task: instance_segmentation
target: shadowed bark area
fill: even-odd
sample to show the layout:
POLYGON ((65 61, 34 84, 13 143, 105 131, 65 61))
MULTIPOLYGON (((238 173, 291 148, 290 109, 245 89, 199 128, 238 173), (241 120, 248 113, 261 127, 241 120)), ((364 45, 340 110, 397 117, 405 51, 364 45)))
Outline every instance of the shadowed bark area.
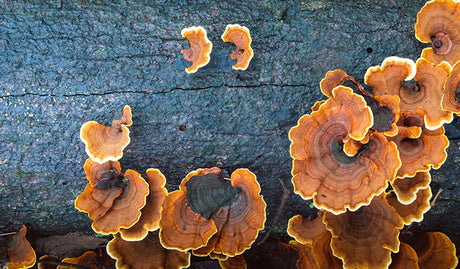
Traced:
MULTIPOLYGON (((292 190, 288 132, 302 114, 309 113, 314 102, 326 98, 320 94, 319 83, 328 70, 340 68, 362 83, 366 68, 381 63, 385 57, 395 55, 416 60, 425 46, 415 39, 414 28, 417 13, 426 1, 246 1, 157 1, 37 1, 33 4, 17 1, 0 0, 0 231, 7 231, 14 222, 24 222, 32 233, 46 235, 79 231, 91 232, 90 220, 74 208, 74 200, 87 184, 82 166, 87 157, 79 137, 80 126, 91 119, 107 126, 120 115, 125 104, 132 107, 131 143, 126 149, 121 163, 123 170, 133 169, 144 175, 147 168, 159 168, 165 175, 173 191, 188 172, 200 168, 219 166, 227 178, 235 168, 248 168, 257 175, 267 206, 267 229, 275 217, 283 191, 277 179, 283 180, 292 190), (210 63, 193 74, 184 72, 190 64, 183 59, 180 50, 188 48, 188 41, 180 35, 181 29, 200 25, 204 26, 213 45, 210 63), (236 62, 229 59, 234 44, 223 42, 220 37, 226 24, 238 23, 250 29, 253 42, 254 57, 246 71, 235 71, 230 67, 236 62)), ((424 223, 411 228, 445 232, 456 243, 460 242, 458 175, 460 165, 460 123, 457 119, 446 128, 451 140, 448 159, 440 169, 433 172, 433 192, 443 189, 434 207, 426 214, 424 223)), ((309 201, 304 201, 297 195, 290 195, 274 233, 285 234, 288 219, 296 214, 310 212, 309 201)))

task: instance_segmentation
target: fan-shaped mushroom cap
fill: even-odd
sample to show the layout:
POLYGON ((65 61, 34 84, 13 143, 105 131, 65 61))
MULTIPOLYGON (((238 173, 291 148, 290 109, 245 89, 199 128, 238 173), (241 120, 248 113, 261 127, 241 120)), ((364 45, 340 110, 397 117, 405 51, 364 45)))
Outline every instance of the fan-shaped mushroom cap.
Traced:
POLYGON ((365 83, 372 87, 372 91, 375 96, 390 95, 397 95, 400 99, 400 108, 401 112, 418 113, 424 116, 425 124, 428 129, 432 130, 440 127, 445 123, 453 121, 453 113, 442 110, 441 103, 443 87, 451 68, 449 64, 445 62, 438 65, 434 65, 422 58, 418 59, 416 63, 409 59, 394 57, 388 57, 383 61, 381 66, 370 67, 367 71, 365 77, 365 83), (404 80, 410 80, 413 78, 417 83, 403 83, 404 80))
POLYGON ((414 249, 418 256, 418 262, 421 269, 438 268, 455 268, 458 264, 458 259, 456 255, 456 247, 446 235, 440 232, 427 232, 415 235, 409 243, 414 249))
POLYGON ((323 212, 319 211, 316 217, 313 218, 309 217, 304 217, 301 215, 297 215, 291 218, 288 223, 287 233, 297 241, 303 244, 308 243, 312 243, 314 239, 318 237, 324 233, 327 232, 325 224, 322 221, 323 216, 323 212))
POLYGON ((358 211, 352 212, 348 211, 339 215, 335 215, 329 212, 324 213, 324 221, 328 229, 332 234, 331 245, 334 255, 339 258, 344 262, 344 268, 385 268, 391 263, 391 252, 397 252, 399 247, 399 230, 404 226, 395 209, 389 205, 385 199, 381 195, 373 198, 371 203, 367 206, 361 207, 358 211))
POLYGON ((318 265, 319 268, 341 269, 343 268, 343 264, 342 260, 334 256, 332 251, 331 244, 331 240, 332 236, 330 232, 328 231, 313 240, 312 245, 312 250, 313 256, 318 265))
POLYGON ((147 181, 149 188, 149 194, 146 199, 146 204, 141 210, 141 215, 138 222, 134 225, 127 229, 121 227, 120 232, 121 237, 125 240, 131 241, 136 240, 142 240, 148 233, 150 231, 156 230, 159 226, 159 222, 161 215, 161 210, 163 202, 167 195, 167 191, 165 187, 166 179, 164 175, 157 169, 149 169, 146 171, 147 177, 147 181))
POLYGON ((444 91, 442 99, 442 108, 447 111, 455 113, 460 116, 460 59, 453 67, 451 72, 446 82, 444 87, 444 91))
POLYGON ((224 32, 221 37, 224 42, 230 42, 234 43, 237 48, 231 52, 231 59, 238 62, 232 66, 233 69, 246 70, 253 56, 253 51, 251 45, 252 39, 251 39, 249 30, 247 27, 236 24, 230 24, 226 26, 225 32, 224 32))
POLYGON ((392 260, 389 269, 418 269, 420 268, 418 264, 418 258, 417 254, 413 248, 409 245, 403 242, 400 242, 399 252, 391 254, 392 260))
POLYGON ((149 186, 141 176, 135 170, 127 169, 124 176, 128 181, 123 190, 122 195, 115 199, 112 205, 105 215, 94 220, 92 226, 94 231, 105 234, 117 233, 120 228, 128 228, 134 225, 139 219, 141 214, 140 210, 146 205, 146 197, 149 193, 149 186))
POLYGON ((243 255, 236 255, 238 256, 230 257, 225 260, 219 260, 219 265, 220 265, 222 269, 246 269, 247 267, 247 265, 245 259, 243 255))
POLYGON ((166 269, 185 268, 190 265, 190 253, 175 250, 165 249, 161 244, 158 237, 158 232, 149 232, 148 235, 139 241, 124 241, 119 234, 115 234, 113 239, 107 244, 107 252, 112 258, 117 260, 116 265, 117 268, 150 269, 162 268, 166 269))
POLYGON ((8 269, 25 268, 30 268, 35 265, 36 259, 36 255, 34 250, 28 241, 25 236, 27 231, 26 225, 22 225, 21 229, 15 234, 10 237, 8 243, 7 250, 8 248, 8 255, 10 262, 7 267, 8 269))
MULTIPOLYGON (((98 257, 97 253, 91 250, 86 252, 80 256, 76 258, 66 258, 61 261, 64 263, 68 263, 81 266, 87 268, 93 269, 97 269, 101 268, 99 267, 97 259, 98 257)), ((74 267, 67 266, 63 265, 59 265, 56 269, 73 269, 74 267)))
POLYGON ((292 241, 289 241, 289 246, 294 247, 297 251, 299 255, 299 258, 295 264, 297 269, 320 269, 313 255, 312 250, 312 244, 310 243, 302 244, 294 240, 290 240, 292 241))
POLYGON ((335 87, 339 86, 343 86, 351 88, 353 92, 360 95, 367 94, 363 87, 352 77, 348 75, 345 71, 338 69, 332 70, 327 72, 325 76, 320 82, 321 92, 329 98, 333 98, 332 92, 335 87))
POLYGON ((422 57, 427 59, 432 63, 437 64, 443 61, 447 61, 452 65, 460 60, 460 3, 453 0, 438 0, 427 2, 417 15, 417 21, 415 25, 415 37, 422 42, 427 43, 431 42, 432 48, 427 48, 423 50, 422 57))
POLYGON ((294 159, 292 168, 294 191, 305 199, 314 198, 315 206, 338 214, 343 212, 347 209, 356 210, 363 205, 369 204, 372 197, 383 192, 387 185, 387 181, 393 181, 397 171, 401 164, 395 143, 388 142, 384 135, 377 133, 371 134, 368 143, 363 146, 355 156, 349 157, 343 151, 343 138, 350 137, 357 140, 363 139, 372 124, 372 114, 361 96, 353 94, 350 88, 339 86, 333 90, 334 98, 327 100, 318 110, 300 118, 298 125, 292 128, 289 134, 291 142, 291 155, 294 159))
POLYGON ((388 192, 385 197, 390 205, 395 208, 397 212, 401 218, 404 224, 408 225, 414 222, 419 222, 423 220, 423 215, 431 208, 430 204, 430 200, 432 196, 431 188, 428 185, 428 187, 420 189, 416 192, 416 199, 412 203, 408 204, 403 204, 398 201, 396 194, 392 191, 388 192))
POLYGON ((420 137, 416 138, 410 138, 412 132, 406 132, 407 129, 403 126, 398 126, 399 130, 397 135, 388 139, 392 141, 397 145, 402 164, 397 173, 397 177, 401 178, 406 177, 411 177, 415 176, 417 172, 428 171, 432 167, 437 170, 445 161, 447 157, 447 153, 446 150, 449 144, 449 141, 445 134, 444 126, 434 130, 430 130, 423 128, 420 137))
POLYGON ((409 204, 413 202, 417 197, 416 193, 420 189, 427 188, 431 180, 431 176, 428 170, 425 172, 417 172, 415 176, 411 177, 398 178, 394 180, 391 184, 398 201, 402 204, 409 204))
POLYGON ((212 49, 212 44, 208 39, 206 30, 203 27, 199 26, 197 27, 192 27, 186 28, 181 31, 181 35, 186 38, 187 38, 190 43, 190 49, 181 49, 181 54, 183 54, 186 61, 194 63, 190 66, 184 70, 188 73, 194 73, 200 68, 208 64, 210 60, 210 56, 212 49))
POLYGON ((61 262, 61 260, 57 258, 47 255, 43 255, 38 259, 37 266, 38 269, 56 269, 58 265, 50 264, 45 263, 50 261, 55 262, 61 262))
POLYGON ((80 139, 85 143, 85 151, 92 160, 99 163, 103 163, 107 161, 117 161, 122 157, 124 148, 130 143, 129 130, 127 127, 132 124, 131 115, 131 111, 129 106, 124 106, 123 115, 120 120, 114 120, 111 127, 105 126, 94 121, 90 121, 83 124, 80 130, 80 139))

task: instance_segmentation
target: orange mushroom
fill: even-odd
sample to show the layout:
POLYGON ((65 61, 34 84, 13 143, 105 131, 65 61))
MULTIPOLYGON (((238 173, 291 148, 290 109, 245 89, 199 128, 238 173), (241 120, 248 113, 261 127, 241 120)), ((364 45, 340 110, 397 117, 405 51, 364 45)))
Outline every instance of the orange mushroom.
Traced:
POLYGON ((324 215, 324 222, 327 228, 332 233, 331 245, 334 256, 342 259, 344 268, 387 268, 391 261, 391 252, 397 252, 399 248, 399 230, 404 226, 395 209, 389 205, 387 201, 381 195, 373 198, 371 203, 367 206, 363 206, 359 210, 352 212, 351 210, 337 216, 327 211, 324 215))
MULTIPOLYGON (((98 257, 97 253, 91 250, 86 252, 80 256, 76 258, 66 258, 61 261, 64 263, 68 263, 80 266, 91 269, 97 269, 101 268, 98 264, 97 257, 98 259, 98 257)), ((72 267, 63 265, 59 265, 56 269, 72 269, 76 267, 72 267)))
POLYGON ((56 263, 61 262, 61 260, 57 258, 48 255, 44 255, 40 257, 37 263, 37 268, 40 269, 56 269, 57 267, 56 263), (52 263, 54 264, 51 264, 52 263))
POLYGON ((332 236, 329 230, 313 240, 312 245, 312 253, 315 260, 319 268, 339 269, 343 268, 343 264, 342 260, 334 256, 331 246, 331 240, 332 236))
POLYGON ((251 39, 249 30, 247 27, 236 24, 230 24, 226 26, 225 32, 220 36, 224 42, 230 42, 235 43, 236 49, 232 51, 231 55, 231 59, 237 61, 237 63, 231 67, 237 70, 246 70, 253 56, 253 51, 251 45, 252 39, 251 39))
POLYGON ((388 192, 385 197, 390 205, 395 208, 402 220, 405 225, 408 225, 414 222, 419 222, 423 220, 423 215, 431 208, 430 204, 430 200, 432 196, 431 188, 429 187, 419 189, 416 193, 416 199, 412 203, 408 204, 403 204, 398 201, 396 194, 392 191, 388 192))
POLYGON ((297 269, 321 269, 318 265, 313 255, 311 243, 302 244, 296 241, 292 240, 289 242, 289 246, 294 247, 297 251, 299 255, 299 257, 295 265, 297 269))
POLYGON ((343 140, 348 137, 357 140, 362 140, 367 134, 373 123, 372 113, 362 97, 352 93, 350 88, 339 86, 333 90, 333 97, 320 106, 319 110, 300 118, 297 125, 291 129, 289 136, 291 143, 291 155, 293 159, 292 180, 294 191, 299 194, 305 199, 313 198, 315 206, 338 214, 347 211, 345 209, 356 210, 363 205, 369 204, 373 197, 383 192, 387 185, 388 180, 392 183, 401 164, 395 143, 387 141, 385 136, 376 132, 371 134, 368 143, 362 146, 355 156, 349 157, 343 152, 343 140))
POLYGON ((460 5, 458 1, 450 0, 438 0, 434 1, 428 1, 420 11, 417 16, 417 21, 415 25, 415 35, 418 40, 425 43, 431 43, 432 48, 427 48, 422 51, 422 57, 427 59, 434 64, 438 64, 444 61, 446 61, 453 65, 460 60, 460 5))
POLYGON ((7 267, 8 269, 25 268, 29 268, 33 267, 36 261, 36 255, 34 250, 28 241, 25 236, 27 231, 26 225, 22 225, 21 229, 16 233, 9 238, 8 242, 7 251, 10 262, 7 267))
POLYGON ((392 259, 389 269, 418 269, 420 268, 418 264, 418 258, 417 254, 413 248, 409 245, 403 242, 400 242, 400 245, 399 250, 397 253, 393 253, 391 257, 392 259))
POLYGON ((460 61, 454 65, 450 74, 444 86, 444 91, 442 99, 442 108, 447 111, 453 112, 460 116, 460 61))
POLYGON ((323 216, 323 212, 319 211, 315 217, 305 217, 301 215, 297 215, 291 218, 288 223, 287 233, 297 241, 303 244, 308 243, 312 243, 314 239, 318 237, 327 232, 325 224, 322 221, 323 216))
POLYGON ((210 60, 210 56, 212 49, 212 44, 207 37, 207 32, 203 27, 199 26, 197 27, 192 27, 186 28, 181 31, 181 35, 186 38, 187 38, 190 43, 190 49, 181 49, 181 54, 183 54, 185 60, 192 63, 192 65, 184 70, 188 73, 194 73, 200 68, 208 64, 210 60))
POLYGON ((190 265, 190 253, 167 249, 164 248, 159 241, 158 232, 149 232, 148 235, 139 241, 124 241, 119 234, 114 234, 114 238, 107 245, 107 252, 112 258, 117 260, 116 265, 117 268, 137 268, 150 269, 162 268, 166 269, 185 268, 190 265))
POLYGON ((117 161, 122 157, 124 148, 130 143, 129 131, 128 127, 132 124, 131 110, 129 106, 124 106, 123 114, 120 120, 113 120, 111 127, 104 126, 94 121, 90 121, 83 124, 80 130, 80 139, 85 143, 85 151, 92 160, 99 163, 103 163, 109 161, 117 161))
POLYGON ((418 262, 421 269, 438 268, 449 268, 454 269, 458 264, 458 259, 456 255, 456 247, 446 235, 440 232, 425 232, 423 233, 417 234, 411 238, 409 238, 408 244, 412 246, 416 252, 418 257, 418 262))
POLYGON ((238 256, 230 257, 225 260, 219 260, 219 265, 220 265, 222 269, 246 269, 247 267, 247 265, 245 259, 243 255, 236 255, 238 256))
POLYGON ((391 184, 398 201, 402 204, 409 204, 413 202, 417 197, 416 193, 420 189, 427 188, 431 181, 431 176, 428 170, 424 172, 417 172, 415 176, 411 177, 398 178, 394 180, 391 184))
POLYGON ((165 187, 166 179, 164 175, 157 169, 149 169, 146 171, 147 175, 147 181, 149 188, 149 194, 146 199, 146 204, 141 210, 141 215, 139 221, 133 226, 127 229, 123 228, 120 228, 120 234, 123 239, 128 241, 137 240, 141 240, 147 236, 148 232, 158 229, 159 225, 160 215, 162 205, 167 195, 167 191, 165 187))
POLYGON ((439 128, 445 123, 450 123, 453 119, 452 113, 442 110, 441 106, 441 102, 444 84, 451 70, 450 64, 444 62, 438 65, 433 65, 425 59, 421 58, 417 60, 416 65, 412 60, 398 57, 388 57, 382 62, 381 66, 370 67, 365 74, 365 83, 372 88, 372 92, 375 96, 392 95, 397 95, 400 99, 400 109, 401 113, 417 113, 424 116, 425 125, 427 129, 433 130, 439 128), (416 82, 404 82, 404 80, 410 80, 413 78, 416 82))

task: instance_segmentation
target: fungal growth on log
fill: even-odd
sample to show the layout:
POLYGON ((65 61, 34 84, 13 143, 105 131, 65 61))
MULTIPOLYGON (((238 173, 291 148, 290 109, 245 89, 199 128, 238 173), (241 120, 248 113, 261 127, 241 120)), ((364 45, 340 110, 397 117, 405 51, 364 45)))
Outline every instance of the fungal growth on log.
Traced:
POLYGON ((251 47, 251 43, 252 41, 249 30, 247 27, 236 24, 228 24, 225 30, 221 37, 224 42, 230 42, 235 43, 236 49, 231 52, 231 59, 237 61, 237 63, 231 67, 237 70, 246 70, 253 56, 253 51, 251 47))
POLYGON ((460 61, 454 65, 450 74, 444 86, 444 89, 442 101, 442 106, 443 110, 449 111, 455 113, 460 116, 460 61))
POLYGON ((210 56, 212 49, 212 44, 208 39, 206 30, 203 27, 199 26, 197 27, 192 27, 186 28, 181 31, 181 35, 186 38, 190 44, 190 49, 181 49, 181 54, 183 54, 185 60, 192 63, 192 65, 184 70, 188 73, 194 73, 200 68, 208 64, 210 60, 210 56))

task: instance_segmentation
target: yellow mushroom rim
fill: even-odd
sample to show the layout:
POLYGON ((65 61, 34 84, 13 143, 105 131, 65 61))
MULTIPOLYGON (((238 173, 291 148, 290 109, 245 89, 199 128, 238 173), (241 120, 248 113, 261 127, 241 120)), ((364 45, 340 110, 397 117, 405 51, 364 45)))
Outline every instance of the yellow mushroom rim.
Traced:
POLYGON ((224 42, 230 42, 234 43, 237 48, 231 52, 231 59, 237 61, 237 63, 231 67, 237 70, 246 70, 250 62, 253 57, 253 51, 251 45, 252 39, 251 39, 249 30, 247 27, 236 24, 228 24, 225 30, 221 37, 224 42))
POLYGON ((418 258, 417 254, 413 248, 409 245, 403 242, 400 242, 400 245, 399 250, 397 253, 393 253, 391 257, 392 260, 389 269, 419 269, 418 258))
POLYGON ((15 234, 10 237, 8 241, 7 250, 8 255, 10 262, 7 267, 8 269, 23 268, 30 268, 34 266, 36 261, 36 255, 34 250, 28 241, 25 236, 27 231, 26 225, 22 225, 21 229, 15 234))
POLYGON ((319 211, 315 217, 305 217, 301 215, 297 215, 291 218, 288 223, 287 233, 297 241, 303 244, 308 243, 312 243, 314 239, 318 237, 324 233, 327 232, 326 227, 322 220, 323 216, 323 212, 319 211))
POLYGON ((450 74, 445 84, 444 89, 442 100, 442 106, 443 110, 449 111, 455 113, 460 116, 460 61, 454 65, 450 74))
POLYGON ((299 257, 295 265, 297 269, 320 269, 313 255, 312 248, 312 244, 310 243, 302 244, 294 240, 290 240, 292 241, 289 241, 289 246, 294 248, 297 252, 299 256, 299 257))
POLYGON ((188 73, 194 73, 200 68, 208 64, 210 60, 210 56, 212 49, 213 45, 208 39, 206 30, 201 26, 193 27, 186 28, 181 31, 181 35, 186 38, 187 38, 190 44, 190 49, 181 49, 181 54, 183 54, 185 60, 192 63, 192 65, 184 70, 188 73))
POLYGON ((458 263, 458 259, 456 255, 456 247, 451 241, 448 236, 440 232, 421 232, 423 233, 416 234, 411 238, 406 241, 416 252, 418 257, 418 262, 421 268, 449 268, 453 269, 457 267, 458 263))
POLYGON ((127 127, 132 124, 130 106, 125 106, 121 120, 113 120, 111 127, 102 125, 94 121, 90 121, 83 124, 80 130, 80 138, 85 145, 85 151, 92 160, 101 164, 108 161, 116 161, 122 158, 124 148, 130 143, 129 130, 127 127))
MULTIPOLYGON (((84 253, 80 256, 75 258, 65 258, 61 261, 64 263, 68 263, 87 268, 98 268, 98 255, 95 251, 89 250, 84 253)), ((61 269, 70 269, 75 267, 63 266, 65 265, 60 265, 56 268, 61 269)))
POLYGON ((402 204, 409 204, 413 202, 417 197, 416 193, 420 189, 427 188, 431 181, 431 176, 429 171, 425 171, 421 172, 417 172, 415 176, 411 177, 398 178, 394 180, 391 184, 398 201, 402 204))
POLYGON ((405 225, 408 225, 414 222, 421 222, 423 219, 423 215, 431 208, 430 204, 430 200, 432 196, 431 188, 429 187, 419 189, 416 193, 416 199, 412 203, 408 204, 403 204, 398 201, 396 194, 392 191, 386 193, 385 197, 389 204, 394 207, 405 225))
POLYGON ((422 52, 421 57, 428 59, 431 63, 438 64, 444 61, 446 61, 453 65, 460 60, 460 4, 458 1, 450 0, 438 0, 434 1, 428 1, 420 11, 417 16, 417 21, 414 27, 416 38, 422 42, 427 43, 431 43, 432 48, 425 48, 422 52))

